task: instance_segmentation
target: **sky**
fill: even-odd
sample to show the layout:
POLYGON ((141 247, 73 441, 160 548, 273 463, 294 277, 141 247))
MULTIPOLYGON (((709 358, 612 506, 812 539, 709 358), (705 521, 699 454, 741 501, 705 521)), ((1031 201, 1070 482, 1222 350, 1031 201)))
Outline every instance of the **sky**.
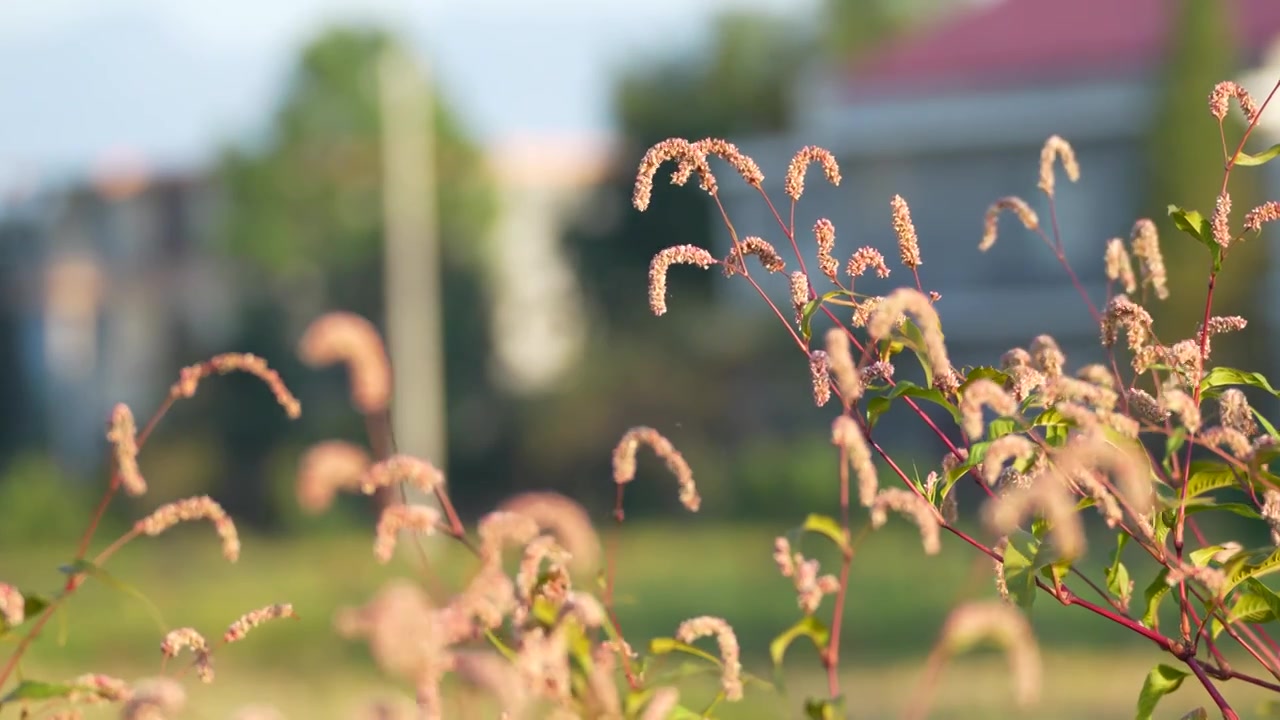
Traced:
POLYGON ((208 3, 165 0, 43 0, 5 3, 0 12, 0 94, 6 110, 0 114, 0 184, 78 174, 109 157, 138 155, 150 166, 197 166, 219 147, 264 127, 282 88, 286 71, 302 45, 326 24, 347 19, 385 21, 401 31, 433 64, 433 74, 481 141, 498 140, 511 134, 607 134, 609 81, 618 68, 653 55, 696 46, 717 11, 736 7, 809 14, 818 0, 541 0, 535 3, 508 0, 222 0, 208 3))

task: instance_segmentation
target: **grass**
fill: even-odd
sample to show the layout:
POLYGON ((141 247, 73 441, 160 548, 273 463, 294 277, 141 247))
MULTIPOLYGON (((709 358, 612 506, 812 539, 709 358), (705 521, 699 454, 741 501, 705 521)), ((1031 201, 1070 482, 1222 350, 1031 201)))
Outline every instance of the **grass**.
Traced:
MULTIPOLYGON (((302 618, 262 627, 242 643, 222 649, 217 656, 217 682, 192 689, 192 717, 226 717, 233 708, 249 702, 271 702, 293 718, 344 718, 372 697, 406 697, 407 689, 381 677, 362 646, 339 639, 330 628, 335 609, 364 602, 386 579, 414 572, 408 562, 382 567, 373 562, 369 534, 349 533, 307 538, 246 538, 240 563, 226 564, 207 528, 193 527, 170 538, 142 539, 112 560, 107 570, 159 607, 161 618, 130 593, 97 581, 86 585, 28 656, 27 677, 56 680, 91 670, 130 677, 161 672, 158 644, 164 628, 191 626, 216 637, 240 612, 273 602, 292 601, 302 618)), ((776 527, 711 525, 694 522, 629 525, 620 539, 619 620, 631 640, 672 634, 681 619, 700 614, 723 615, 738 629, 748 670, 772 678, 766 652, 771 638, 798 618, 793 592, 777 574, 769 555, 776 527)), ((924 657, 948 611, 957 601, 992 595, 990 567, 960 542, 947 541, 940 557, 926 558, 909 526, 895 525, 867 537, 855 561, 842 645, 847 667, 843 683, 854 717, 894 717, 915 690, 924 657)), ((1045 702, 1035 718, 1128 717, 1146 672, 1162 658, 1155 649, 1081 610, 1058 607, 1045 596, 1032 613, 1046 658, 1045 702)), ((998 654, 978 654, 948 668, 938 698, 936 718, 1026 717, 1012 711, 1007 673, 998 654)), ((826 692, 813 649, 797 644, 788 656, 790 703, 759 692, 728 717, 793 717, 800 698, 826 692)), ((43 546, 0 548, 0 575, 26 589, 56 588, 66 549, 43 546)), ((442 575, 461 580, 467 568, 460 555, 445 550, 437 561, 442 575)), ((1189 682, 1168 704, 1185 710, 1205 701, 1189 682)), ((1247 688, 1228 683, 1228 698, 1254 701, 1247 688)), ((803 550, 829 562, 818 540, 808 539, 803 550)))

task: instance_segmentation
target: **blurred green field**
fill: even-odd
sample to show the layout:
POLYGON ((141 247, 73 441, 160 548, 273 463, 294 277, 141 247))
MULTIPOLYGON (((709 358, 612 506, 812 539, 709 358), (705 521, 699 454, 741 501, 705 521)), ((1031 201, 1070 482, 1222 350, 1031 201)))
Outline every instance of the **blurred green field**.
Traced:
MULTIPOLYGON (((409 689, 379 676, 363 646, 341 640, 330 629, 335 609, 364 602, 386 579, 416 572, 408 561, 382 567, 372 561, 370 535, 348 531, 307 538, 245 538, 242 560, 234 566, 223 561, 207 527, 195 527, 167 538, 138 540, 109 564, 110 573, 140 590, 160 609, 165 627, 190 626, 215 636, 243 611, 274 602, 293 602, 302 619, 262 627, 242 643, 223 649, 216 658, 217 682, 204 688, 191 683, 192 699, 187 718, 225 718, 245 703, 271 703, 291 718, 351 718, 372 699, 407 699, 409 689)), ((619 618, 627 637, 640 646, 641 639, 672 634, 681 620, 700 613, 725 616, 739 632, 748 670, 769 678, 768 641, 797 618, 793 593, 776 572, 770 556, 775 527, 709 525, 692 521, 628 527, 620 539, 619 618)), ((896 718, 916 689, 924 658, 949 608, 961 600, 992 596, 989 565, 967 547, 948 538, 940 557, 926 559, 911 528, 896 524, 867 538, 855 563, 842 654, 848 664, 843 682, 853 718, 896 718)), ((967 656, 947 669, 932 718, 1130 718, 1145 673, 1162 658, 1152 646, 1120 633, 1085 611, 1058 607, 1041 597, 1033 615, 1046 666, 1044 702, 1031 713, 1014 711, 1004 659, 993 652, 967 656)), ((28 656, 27 677, 57 681, 89 670, 131 677, 160 672, 160 623, 139 600, 101 583, 89 582, 28 656)), ((788 700, 762 691, 722 713, 726 718, 796 718, 804 696, 826 692, 813 650, 797 644, 789 657, 788 700)), ((56 588, 65 547, 0 547, 0 577, 27 589, 56 588)), ((1189 682, 1156 715, 1173 719, 1209 700, 1189 682)), ((1237 683, 1224 688, 1248 718, 1264 695, 1237 683)), ((440 573, 459 578, 466 568, 461 556, 445 549, 437 561, 440 573)), ((810 539, 804 550, 822 556, 820 543, 810 539)), ((471 717, 475 712, 456 708, 446 717, 471 717)))

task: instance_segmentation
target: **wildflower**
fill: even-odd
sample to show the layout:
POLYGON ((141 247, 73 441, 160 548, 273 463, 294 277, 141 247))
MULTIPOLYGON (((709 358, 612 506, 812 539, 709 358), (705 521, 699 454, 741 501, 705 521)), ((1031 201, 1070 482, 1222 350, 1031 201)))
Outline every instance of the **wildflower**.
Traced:
POLYGON ((535 521, 540 530, 552 533, 571 557, 570 565, 581 572, 587 572, 597 567, 600 555, 600 540, 585 508, 577 502, 561 494, 547 491, 521 493, 506 500, 497 507, 498 511, 509 512, 528 517, 535 521))
POLYGON ((211 683, 214 678, 211 653, 206 641, 202 635, 191 627, 177 629, 169 632, 161 642, 161 651, 165 658, 175 658, 182 649, 186 648, 191 650, 196 659, 195 664, 196 673, 202 682, 211 683))
POLYGON ((1260 232, 1263 224, 1280 219, 1280 202, 1273 201, 1269 201, 1251 210, 1247 213, 1243 224, 1245 229, 1256 232, 1260 232))
POLYGON ((982 475, 985 482, 990 486, 994 486, 1004 468, 1004 464, 1011 459, 1016 462, 1030 459, 1036 453, 1036 445, 1023 435, 1011 433, 998 438, 991 443, 983 460, 982 469, 982 475))
POLYGON ((540 568, 545 560, 553 569, 565 567, 570 559, 569 553, 559 546, 554 537, 547 535, 540 535, 526 545, 515 579, 515 586, 517 595, 526 607, 533 603, 533 592, 538 581, 540 568))
POLYGON ((1207 334, 1203 323, 1197 328, 1196 337, 1202 340, 1204 347, 1204 357, 1210 357, 1212 350, 1211 338, 1215 335, 1230 332, 1238 332, 1247 327, 1247 319, 1240 316, 1214 316, 1209 319, 1207 334))
POLYGON ((239 558, 240 543, 234 523, 220 505, 207 496, 197 496, 163 505, 151 514, 135 523, 133 531, 150 536, 157 536, 180 522, 208 519, 213 525, 222 542, 223 555, 233 563, 239 558))
POLYGON ((339 440, 328 440, 311 446, 302 456, 295 486, 298 503, 303 510, 311 515, 319 513, 330 507, 338 489, 354 491, 359 488, 361 479, 370 466, 370 455, 363 449, 351 443, 339 440))
POLYGON ((118 678, 102 674, 85 674, 79 676, 68 683, 75 689, 68 695, 68 701, 74 704, 96 704, 102 702, 125 702, 132 696, 132 689, 126 681, 118 678))
POLYGON ((1200 411, 1192 396, 1176 388, 1167 388, 1161 395, 1161 408, 1168 413, 1176 413, 1182 420, 1182 424, 1192 434, 1196 433, 1201 424, 1201 418, 1200 411))
POLYGON ((893 228, 897 237, 901 261, 904 266, 913 270, 921 264, 921 257, 918 238, 907 203, 900 195, 894 195, 891 201, 892 219, 893 228))
POLYGON ((833 155, 828 151, 822 148, 814 146, 806 146, 799 151, 790 162, 784 181, 784 193, 794 201, 798 201, 804 192, 805 184, 805 174, 809 165, 815 161, 820 164, 829 183, 834 186, 840 186, 841 177, 838 165, 833 155))
POLYGON ((1054 339, 1048 335, 1039 335, 1032 340, 1029 353, 1034 368, 1044 374, 1047 379, 1053 379, 1061 376, 1065 362, 1065 356, 1054 339))
POLYGON ((1240 103, 1241 109, 1247 121, 1252 124, 1256 122, 1259 112, 1258 106, 1247 90, 1231 81, 1226 81, 1216 84, 1209 97, 1209 107, 1212 115, 1221 123, 1228 113, 1229 102, 1233 97, 1240 103))
POLYGON ((130 697, 125 703, 121 716, 123 720, 154 720, 175 715, 182 709, 186 702, 186 692, 179 683, 169 678, 153 678, 135 683, 131 690, 130 697))
MULTIPOLYGON (((699 173, 703 188, 710 192, 714 192, 717 185, 704 156, 691 152, 692 143, 682 138, 670 138, 654 145, 646 153, 640 162, 633 194, 633 205, 641 212, 646 210, 650 203, 654 177, 658 168, 664 163, 672 159, 690 162, 690 171, 696 169, 699 173)), ((683 178, 687 182, 687 173, 683 178)))
POLYGON ((1049 197, 1054 197, 1055 181, 1053 169, 1054 159, 1060 159, 1064 170, 1069 180, 1074 183, 1078 181, 1080 172, 1074 151, 1070 144, 1064 139, 1057 135, 1053 135, 1046 140, 1041 153, 1038 187, 1049 197))
POLYGON ((1081 367, 1076 373, 1076 378, 1109 391, 1114 392, 1116 387, 1116 380, 1112 370, 1104 365, 1097 363, 1092 363, 1081 367))
POLYGON ((803 323, 804 311, 810 300, 811 288, 807 277, 803 272, 795 271, 789 277, 790 299, 793 307, 795 322, 799 325, 803 323))
POLYGON ((668 720, 677 705, 679 698, 679 692, 677 688, 670 686, 664 686, 656 689, 639 720, 668 720))
POLYGON ((849 464, 857 478, 859 501, 865 507, 869 507, 875 502, 875 495, 878 488, 878 479, 870 450, 862 431, 850 417, 842 414, 832 422, 832 443, 845 451, 849 464))
POLYGON ((886 278, 890 275, 890 270, 887 266, 884 258, 880 251, 871 247, 865 246, 858 249, 851 257, 846 267, 846 273, 851 277, 855 278, 861 276, 871 269, 875 270, 877 277, 886 278))
POLYGON ((1123 240, 1119 238, 1112 238, 1107 245, 1105 255, 1106 276, 1110 280, 1119 281, 1125 293, 1133 293, 1137 287, 1137 283, 1130 256, 1125 248, 1123 240))
POLYGON ((1219 399, 1219 414, 1221 425, 1234 430, 1246 436, 1252 436, 1257 433, 1258 428, 1246 396, 1242 391, 1236 388, 1229 388, 1223 392, 1219 399))
POLYGON ((497 653, 473 651, 456 653, 455 666, 457 678, 497 699, 504 712, 509 713, 514 717, 522 717, 528 702, 528 693, 518 673, 511 663, 497 653))
POLYGON ((1197 566, 1185 563, 1180 563, 1176 566, 1171 568, 1166 576, 1166 582, 1171 587, 1175 587, 1189 580, 1198 581, 1216 596, 1220 595, 1227 582, 1226 575, 1222 569, 1205 566, 1197 566))
POLYGON ((1246 459, 1252 455, 1253 445, 1245 435, 1237 430, 1228 427, 1218 426, 1205 429, 1199 436, 1199 441, 1206 447, 1226 447, 1235 458, 1246 459))
POLYGON ((651 310, 657 317, 667 313, 666 296, 668 268, 673 264, 692 265, 705 269, 718 262, 707 250, 700 247, 686 244, 669 247, 656 254, 652 260, 649 273, 649 302, 651 310))
POLYGON ((1273 545, 1280 546, 1280 491, 1273 488, 1269 488, 1264 491, 1264 502, 1260 510, 1262 517, 1268 524, 1271 530, 1271 540, 1273 545))
POLYGON ((494 563, 499 560, 503 549, 508 544, 522 546, 532 541, 539 533, 538 524, 531 518, 525 515, 504 511, 495 511, 482 516, 477 530, 481 540, 481 557, 488 563, 494 563))
POLYGON ((1085 542, 1082 524, 1075 510, 1075 505, 1060 478, 1050 476, 1023 488, 1014 488, 987 502, 984 508, 984 517, 991 530, 1002 536, 1006 536, 1018 527, 1035 510, 1040 511, 1049 523, 1058 550, 1064 558, 1077 558, 1084 552, 1085 542))
POLYGON ((358 411, 368 414, 385 411, 389 403, 392 390, 392 371, 381 336, 373 324, 363 317, 349 312, 330 312, 312 321, 303 334, 298 345, 298 354, 304 363, 313 367, 324 367, 340 363, 346 366, 349 378, 351 402, 358 411))
POLYGON ((745 256, 751 255, 755 256, 766 271, 771 273, 784 271, 785 267, 785 262, 770 243, 759 237, 749 236, 736 243, 729 256, 722 261, 724 276, 729 277, 739 273, 745 274, 745 256))
POLYGON ((409 455, 397 454, 369 467, 360 478, 360 490, 367 495, 374 494, 378 489, 391 486, 398 482, 407 482, 425 493, 432 493, 444 483, 444 476, 436 467, 429 462, 409 455))
POLYGON ((25 598, 17 588, 7 583, 0 583, 0 620, 3 620, 4 624, 11 628, 22 624, 25 619, 25 598))
POLYGON ((285 618, 297 618, 292 605, 287 603, 266 606, 242 615, 229 626, 223 637, 223 643, 230 643, 242 640, 250 631, 268 621, 285 618))
POLYGON ((835 327, 827 331, 825 360, 830 373, 835 376, 836 384, 847 407, 862 396, 864 389, 864 382, 852 358, 848 334, 843 328, 835 327))
POLYGON ((982 378, 969 383, 963 390, 960 402, 960 409, 963 421, 963 429, 970 439, 976 440, 983 435, 983 407, 988 406, 1000 416, 1014 416, 1018 414, 1018 403, 1000 385, 988 379, 982 378))
POLYGON ((914 315, 924 340, 925 350, 934 376, 933 384, 945 392, 955 391, 957 385, 945 346, 941 329, 941 323, 936 311, 925 296, 912 288, 899 288, 891 293, 876 309, 868 324, 868 333, 874 340, 885 338, 907 312, 914 315))
POLYGON ((935 509, 919 495, 900 488, 889 488, 880 491, 875 497, 870 507, 871 527, 878 529, 887 522, 887 511, 892 510, 903 515, 918 526, 925 553, 930 556, 940 553, 940 523, 935 509))
POLYGON ((1169 292, 1167 285, 1167 273, 1159 243, 1158 233, 1155 224, 1149 219, 1143 218, 1135 222, 1131 234, 1131 248, 1134 257, 1138 258, 1142 269, 1142 285, 1152 287, 1158 299, 1162 300, 1167 299, 1169 292))
POLYGON ((1212 234, 1215 242, 1223 249, 1228 248, 1232 239, 1229 221, 1229 217, 1232 205, 1230 194, 1224 191, 1217 198, 1211 220, 1212 234))
POLYGON ((984 233, 978 249, 983 252, 989 250, 997 240, 998 220, 1000 212, 1007 210, 1013 212, 1027 230, 1034 230, 1039 227, 1037 214, 1021 198, 1010 196, 999 199, 987 209, 984 219, 984 233))
POLYGON ((939 646, 951 653, 970 646, 979 640, 989 638, 994 640, 1005 649, 1014 683, 1015 693, 1019 706, 1026 707, 1035 703, 1038 697, 1041 684, 1041 659, 1031 628, 1024 614, 1017 609, 998 602, 973 602, 962 605, 951 612, 943 628, 939 646))
POLYGON ((1107 348, 1115 344, 1119 329, 1123 328, 1126 333, 1130 350, 1135 352, 1148 343, 1151 338, 1152 317, 1146 310, 1132 301, 1124 294, 1116 294, 1107 304, 1101 324, 1102 342, 1107 348))
POLYGON ((300 404, 284 384, 279 375, 269 368, 265 360, 252 354, 228 353, 218 355, 203 363, 186 367, 180 372, 179 381, 170 388, 170 397, 174 399, 193 397, 201 380, 215 373, 223 375, 233 372, 245 372, 256 376, 266 384, 291 420, 300 417, 301 411, 300 404))
POLYGON ((835 244, 835 227, 829 219, 821 218, 815 224, 813 230, 818 248, 817 256, 821 272, 834 282, 837 274, 839 265, 837 260, 832 255, 835 244))
POLYGON ((1126 391, 1126 396, 1129 409, 1135 418, 1154 424, 1163 424, 1169 417, 1169 411, 1161 407, 1160 403, 1153 396, 1140 389, 1132 388, 1126 391))
POLYGON ((740 151, 736 145, 720 138, 706 138, 695 142, 690 145, 690 151, 681 161, 682 168, 679 172, 689 173, 683 167, 696 167, 690 156, 704 158, 708 155, 715 155, 728 163, 742 178, 749 186, 760 188, 764 179, 764 175, 754 160, 740 151))
POLYGON ((677 630, 676 637, 680 642, 691 644, 701 637, 715 635, 720 649, 723 671, 721 685, 727 700, 733 702, 741 700, 743 695, 741 676, 740 652, 738 642, 733 630, 725 620, 710 616, 701 616, 684 621, 677 630))
POLYGON ((137 461, 138 449, 136 438, 136 429, 132 412, 126 404, 118 403, 113 409, 110 426, 106 438, 114 447, 116 468, 120 478, 121 485, 129 495, 138 496, 146 493, 147 485, 139 469, 137 461))
MULTIPOLYGON (((885 298, 876 296, 867 298, 861 302, 855 304, 854 312, 852 318, 851 323, 853 327, 863 327, 867 326, 871 318, 882 303, 885 298)), ((901 317, 895 327, 901 325, 902 318, 901 317)))
POLYGON ((383 509, 377 525, 374 552, 375 558, 382 564, 389 562, 394 552, 399 531, 406 529, 432 536, 441 519, 440 512, 432 506, 392 504, 383 509))
POLYGON ((570 699, 571 677, 567 656, 569 649, 565 626, 561 625, 549 632, 541 627, 534 628, 523 635, 515 663, 526 685, 548 699, 566 703, 570 699))
POLYGON ((815 404, 820 407, 825 405, 830 399, 831 385, 829 373, 828 356, 826 352, 819 350, 809 352, 811 383, 815 404))
POLYGON ((697 491, 692 472, 685 459, 666 438, 653 428, 640 426, 628 430, 615 448, 613 455, 613 476, 616 484, 621 485, 631 482, 635 478, 636 468, 636 452, 640 444, 648 445, 655 455, 663 460, 678 482, 680 502, 690 511, 696 512, 700 508, 701 499, 697 491))

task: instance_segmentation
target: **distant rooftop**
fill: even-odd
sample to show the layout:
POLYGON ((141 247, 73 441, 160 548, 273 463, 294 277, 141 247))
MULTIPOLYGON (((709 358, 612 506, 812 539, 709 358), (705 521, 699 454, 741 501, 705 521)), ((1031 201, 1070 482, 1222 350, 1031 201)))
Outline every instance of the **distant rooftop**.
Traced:
MULTIPOLYGON (((1179 4, 1173 0, 999 0, 979 9, 952 15, 892 43, 853 66, 846 89, 858 97, 899 95, 924 91, 963 91, 1140 75, 1155 67, 1162 59, 1179 4)), ((1280 33, 1280 0, 1216 0, 1231 13, 1241 44, 1242 62, 1256 63, 1280 33)))

